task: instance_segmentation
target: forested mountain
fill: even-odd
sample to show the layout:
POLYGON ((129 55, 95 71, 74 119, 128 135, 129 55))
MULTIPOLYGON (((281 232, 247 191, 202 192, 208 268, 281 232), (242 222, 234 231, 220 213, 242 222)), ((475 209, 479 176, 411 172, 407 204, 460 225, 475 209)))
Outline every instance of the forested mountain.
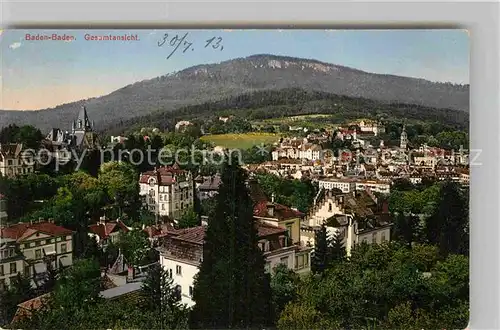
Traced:
POLYGON ((314 91, 375 100, 387 103, 409 103, 431 108, 446 108, 468 113, 469 105, 469 86, 430 82, 426 80, 398 76, 369 73, 354 69, 313 60, 270 55, 254 55, 249 57, 235 59, 215 64, 199 65, 174 73, 128 85, 105 96, 65 104, 49 109, 34 111, 0 111, 0 126, 5 126, 12 123, 33 125, 45 132, 54 127, 70 129, 81 105, 86 103, 89 116, 95 120, 97 127, 103 129, 111 124, 158 112, 169 112, 185 106, 226 99, 250 92, 296 88, 309 92, 314 91))
POLYGON ((383 119, 412 119, 436 122, 462 130, 468 130, 469 120, 469 113, 448 109, 440 109, 411 104, 395 103, 388 103, 360 98, 356 98, 322 92, 291 88, 291 89, 257 91, 226 98, 221 100, 183 107, 170 112, 164 111, 157 111, 148 115, 138 117, 128 120, 118 120, 100 129, 107 134, 119 134, 136 130, 142 127, 156 127, 170 131, 179 120, 197 120, 202 121, 218 115, 236 115, 251 120, 286 117, 290 116, 308 114, 331 114, 333 118, 337 117, 339 121, 364 117, 383 119))

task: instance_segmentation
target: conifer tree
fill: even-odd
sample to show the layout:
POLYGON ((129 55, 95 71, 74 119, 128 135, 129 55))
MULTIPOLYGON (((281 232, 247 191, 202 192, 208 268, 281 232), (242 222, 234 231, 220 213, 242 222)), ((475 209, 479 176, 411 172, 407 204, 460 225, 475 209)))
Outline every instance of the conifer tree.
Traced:
POLYGON ((460 189, 459 184, 449 181, 445 181, 442 185, 440 191, 440 198, 433 213, 426 221, 426 232, 428 241, 432 244, 437 244, 442 255, 446 256, 451 253, 456 254, 467 254, 468 250, 464 245, 464 241, 467 242, 468 238, 468 199, 460 189))
POLYGON ((326 226, 323 224, 319 230, 315 234, 315 245, 313 255, 311 261, 311 269, 313 273, 322 274, 326 269, 332 260, 332 243, 331 239, 328 234, 326 226))
POLYGON ((340 231, 336 231, 332 237, 331 242, 331 260, 336 262, 344 260, 346 256, 346 252, 342 236, 340 231))
POLYGON ((252 328, 266 326, 269 322, 271 316, 270 301, 270 279, 264 270, 265 261, 261 251, 258 247, 258 238, 256 225, 253 215, 253 204, 246 185, 247 176, 234 158, 230 158, 224 163, 214 216, 209 221, 205 237, 203 257, 199 272, 195 279, 193 298, 195 303, 191 315, 191 328, 215 329, 230 328, 252 328))
MULTIPOLYGON (((181 305, 181 297, 180 292, 173 284, 173 280, 169 276, 166 270, 159 264, 155 264, 149 268, 147 276, 142 285, 141 298, 141 306, 144 312, 151 312, 154 316, 154 327, 165 328, 172 328, 183 323, 185 313, 184 309, 181 305)), ((148 326, 153 327, 153 323, 148 326)))

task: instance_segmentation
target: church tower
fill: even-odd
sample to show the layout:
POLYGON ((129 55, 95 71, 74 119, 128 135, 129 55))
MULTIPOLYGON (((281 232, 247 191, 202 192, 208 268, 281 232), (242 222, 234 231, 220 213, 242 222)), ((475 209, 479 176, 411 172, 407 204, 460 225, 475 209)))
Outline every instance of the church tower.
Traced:
POLYGON ((405 129, 405 125, 403 125, 403 128, 400 139, 400 148, 406 150, 407 148, 408 139, 407 138, 407 134, 405 129))
POLYGON ((78 115, 77 119, 73 124, 73 131, 72 133, 74 134, 78 132, 84 132, 93 131, 93 128, 88 116, 85 105, 84 107, 83 105, 78 115))
POLYGON ((73 122, 72 127, 72 133, 75 145, 78 148, 93 148, 97 146, 96 135, 94 131, 94 124, 89 119, 85 106, 82 107, 79 112, 77 119, 73 122))

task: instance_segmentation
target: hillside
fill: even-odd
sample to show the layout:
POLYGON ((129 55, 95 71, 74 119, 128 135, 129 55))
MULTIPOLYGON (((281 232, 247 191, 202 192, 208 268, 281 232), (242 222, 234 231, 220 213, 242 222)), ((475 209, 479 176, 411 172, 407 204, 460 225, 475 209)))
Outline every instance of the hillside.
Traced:
MULTIPOLYGON (((85 100, 90 118, 96 122, 96 126, 103 128, 118 121, 125 121, 152 113, 159 110, 168 112, 181 107, 230 97, 255 91, 297 88, 309 91, 319 91, 335 94, 376 100, 384 102, 417 104, 423 106, 435 108, 445 108, 469 112, 469 86, 455 85, 448 83, 436 83, 420 79, 389 75, 373 74, 350 68, 321 62, 314 60, 268 55, 255 55, 244 58, 234 59, 217 64, 199 65, 174 73, 128 85, 105 96, 85 100)), ((53 127, 69 129, 84 101, 79 101, 39 111, 0 111, 0 127, 13 123, 34 125, 45 131, 53 127)))
POLYGON ((291 88, 289 89, 257 91, 230 97, 220 100, 182 107, 170 112, 160 111, 126 120, 119 120, 107 125, 100 130, 103 133, 113 135, 134 131, 143 127, 155 127, 172 130, 177 122, 181 120, 195 120, 201 123, 216 116, 233 115, 242 116, 249 120, 258 120, 274 118, 280 118, 308 114, 328 114, 330 119, 341 123, 347 120, 359 118, 372 118, 408 121, 415 120, 439 123, 448 127, 463 130, 468 130, 469 116, 467 112, 445 109, 426 107, 419 105, 396 103, 386 103, 369 99, 357 98, 316 91, 308 91, 301 89, 291 88))

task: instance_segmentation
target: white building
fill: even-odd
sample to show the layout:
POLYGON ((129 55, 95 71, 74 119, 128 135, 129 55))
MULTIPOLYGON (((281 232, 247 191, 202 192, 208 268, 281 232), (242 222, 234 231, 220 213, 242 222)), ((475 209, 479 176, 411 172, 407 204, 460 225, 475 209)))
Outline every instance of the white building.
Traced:
POLYGON ((385 133, 385 127, 380 122, 365 120, 361 120, 358 124, 362 132, 373 132, 375 136, 379 135, 380 134, 385 133))
POLYGON ((325 191, 321 196, 317 196, 315 200, 315 204, 310 213, 301 226, 301 243, 314 246, 314 231, 319 229, 319 226, 325 224, 330 234, 336 232, 340 232, 347 255, 349 255, 352 248, 357 244, 362 242, 373 243, 382 243, 390 240, 391 223, 387 203, 384 203, 380 209, 375 196, 370 191, 347 193, 335 193, 331 191, 325 191), (365 221, 358 221, 363 218, 365 221))
POLYGON ((193 179, 190 172, 180 169, 178 165, 174 164, 173 166, 156 168, 156 170, 140 174, 140 195, 144 198, 144 203, 150 211, 161 216, 167 216, 174 219, 181 217, 188 209, 192 207, 194 202, 193 179))
POLYGON ((0 173, 5 177, 13 177, 17 175, 20 175, 34 172, 34 153, 28 154, 30 153, 23 154, 23 144, 0 144, 0 173))
POLYGON ((373 192, 388 194, 390 193, 390 183, 376 180, 358 180, 355 184, 355 189, 358 190, 364 190, 368 189, 373 192))
POLYGON ((312 143, 309 143, 307 137, 302 140, 294 139, 283 141, 280 146, 271 153, 273 161, 282 158, 296 159, 313 160, 323 160, 324 156, 324 151, 320 145, 312 143))
POLYGON ((110 138, 110 142, 113 144, 124 143, 127 139, 127 137, 123 136, 111 136, 110 138))
POLYGON ((175 130, 178 131, 184 128, 192 125, 193 124, 189 121, 180 121, 178 122, 177 122, 175 126, 175 130))
MULTIPOLYGON (((198 272, 203 256, 203 245, 205 234, 206 226, 199 226, 180 231, 176 234, 166 237, 160 244, 159 250, 160 254, 160 263, 172 278, 174 283, 181 294, 181 301, 189 307, 195 305, 192 299, 194 283, 194 277, 198 272)), ((266 261, 265 270, 268 272, 280 263, 287 265, 288 268, 300 273, 305 273, 310 271, 310 258, 311 248, 297 245, 288 245, 286 237, 286 229, 259 222, 258 227, 259 240, 258 245, 263 252, 266 261)))
POLYGON ((57 225, 49 221, 41 221, 36 223, 20 223, 6 227, 1 228, 0 241, 1 239, 0 287, 7 287, 18 273, 30 277, 37 273, 35 280, 43 280, 43 273, 47 271, 45 260, 50 260, 54 269, 71 265, 73 263, 72 250, 72 231, 57 225))
POLYGON ((318 180, 319 188, 323 188, 328 190, 335 189, 333 188, 339 189, 344 193, 348 193, 354 191, 356 188, 356 181, 352 179, 346 178, 331 178, 327 177, 329 178, 323 178, 318 180))

